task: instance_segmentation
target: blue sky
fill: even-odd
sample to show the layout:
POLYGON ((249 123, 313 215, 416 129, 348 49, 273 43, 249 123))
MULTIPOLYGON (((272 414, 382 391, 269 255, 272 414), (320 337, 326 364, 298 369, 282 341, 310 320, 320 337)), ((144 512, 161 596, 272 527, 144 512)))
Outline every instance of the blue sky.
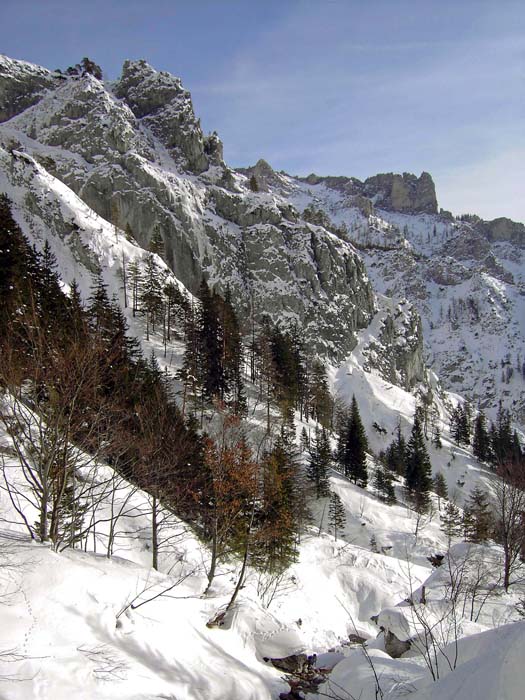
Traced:
POLYGON ((476 212, 488 219, 503 215, 525 222, 525 3, 511 0, 316 0, 142 0, 68 0, 0 0, 0 52, 47 66, 64 68, 86 55, 101 65, 108 79, 117 78, 124 58, 145 58, 155 67, 179 75, 192 94, 196 111, 206 131, 217 130, 224 142, 226 161, 232 165, 248 165, 263 157, 274 167, 295 174, 341 174, 364 178, 377 172, 430 171, 436 182, 439 205, 456 213, 476 212))

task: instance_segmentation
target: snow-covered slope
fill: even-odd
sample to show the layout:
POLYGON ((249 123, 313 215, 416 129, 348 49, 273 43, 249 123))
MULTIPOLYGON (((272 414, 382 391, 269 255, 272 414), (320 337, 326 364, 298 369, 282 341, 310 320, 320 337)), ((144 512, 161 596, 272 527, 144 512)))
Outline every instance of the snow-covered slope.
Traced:
MULTIPOLYGON (((123 261, 143 261, 151 237, 159 232, 164 242, 164 268, 187 295, 196 290, 203 274, 220 288, 232 287, 240 311, 270 312, 275 319, 300 321, 310 346, 333 360, 328 373, 333 393, 348 403, 355 394, 370 444, 370 477, 376 468, 375 455, 389 445, 398 426, 408 435, 418 399, 432 397, 444 447, 428 446, 434 471, 443 473, 450 493, 460 503, 480 483, 490 492, 497 477, 467 450, 452 445, 448 429, 450 407, 459 398, 445 393, 435 373, 425 368, 419 308, 427 338, 427 359, 450 386, 494 403, 503 390, 519 415, 523 392, 517 371, 511 376, 500 344, 503 336, 514 354, 523 338, 523 260, 518 238, 484 232, 477 222, 457 222, 438 216, 428 177, 376 177, 346 193, 312 177, 306 182, 258 167, 259 192, 250 190, 250 171, 235 173, 223 163, 219 137, 203 135, 181 81, 139 62, 128 62, 117 85, 106 85, 89 75, 65 78, 32 65, 0 58, 0 95, 15 95, 10 112, 0 112, 0 192, 8 193, 19 225, 37 247, 49 240, 66 290, 74 278, 87 297, 94 272, 101 269, 110 294, 123 300, 120 272, 123 261), (312 202, 337 224, 299 213, 312 202)), ((361 648, 349 648, 350 634, 369 639, 369 655, 384 682, 384 698, 405 697, 410 690, 416 698, 494 700, 495 687, 505 700, 518 700, 519 686, 502 675, 502 668, 517 673, 523 661, 515 647, 523 642, 523 622, 491 631, 492 627, 517 620, 516 603, 523 590, 488 598, 476 623, 461 613, 459 668, 434 684, 419 652, 398 660, 385 655, 385 635, 371 618, 395 620, 406 613, 406 600, 425 587, 435 607, 446 605, 446 588, 426 558, 446 549, 436 496, 428 515, 422 518, 405 505, 402 480, 395 483, 399 503, 390 507, 379 500, 372 485, 362 490, 334 471, 330 483, 345 508, 346 522, 336 541, 327 528, 327 498, 311 503, 313 521, 299 546, 298 561, 277 581, 251 570, 233 613, 219 629, 205 624, 227 605, 240 564, 233 559, 225 564, 205 598, 207 549, 175 516, 168 523, 177 542, 160 556, 160 573, 151 570, 151 511, 148 495, 122 482, 117 500, 125 505, 110 558, 105 524, 78 549, 56 552, 28 541, 5 492, 0 490, 0 618, 0 696, 6 700, 29 698, 177 698, 234 700, 275 698, 287 689, 280 672, 263 660, 302 652, 319 654, 318 666, 335 667, 326 689, 335 697, 377 698, 373 668, 361 648), (468 676, 476 679, 475 694, 464 691, 468 676), (498 643, 499 653, 490 658, 485 650, 498 643)), ((173 376, 180 365, 181 345, 175 341, 164 358, 158 336, 142 343, 173 376)), ((254 387, 248 385, 249 420, 254 433, 265 431, 254 387)), ((0 435, 1 463, 18 470, 6 435, 0 435)), ((502 552, 488 545, 481 556, 497 570, 502 552)), ((133 334, 143 336, 143 319, 126 314, 133 334)), ((100 518, 120 505, 110 500, 100 505, 100 518)), ((298 433, 316 428, 296 419, 298 433)))

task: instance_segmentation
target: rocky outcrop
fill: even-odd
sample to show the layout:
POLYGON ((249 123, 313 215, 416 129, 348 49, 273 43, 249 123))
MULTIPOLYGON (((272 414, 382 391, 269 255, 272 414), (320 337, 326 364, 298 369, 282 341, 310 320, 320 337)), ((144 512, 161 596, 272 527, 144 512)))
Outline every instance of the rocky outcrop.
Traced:
POLYGON ((58 74, 32 64, 11 59, 0 54, 0 122, 6 121, 39 101, 43 96, 46 90, 56 87, 64 78, 58 74))
MULTIPOLYGON (((144 60, 125 63, 120 80, 111 89, 90 75, 67 78, 45 94, 39 102, 10 120, 0 131, 0 145, 24 150, 77 194, 98 214, 130 234, 146 249, 153 235, 160 234, 164 244, 165 260, 187 288, 196 293, 204 276, 219 292, 228 289, 242 314, 266 315, 303 326, 305 339, 317 351, 331 358, 343 358, 356 344, 356 331, 367 326, 375 310, 373 293, 360 257, 351 245, 322 227, 305 222, 284 195, 251 191, 245 179, 229 171, 222 163, 222 144, 216 134, 204 137, 193 111, 190 97, 178 78, 154 70, 144 60)), ((268 186, 283 179, 261 160, 254 168, 261 179, 267 178, 268 186)), ((67 236, 70 228, 66 222, 50 224, 61 237, 67 236)), ((41 207, 36 192, 32 209, 41 207)), ((27 182, 32 178, 28 163, 27 182)))
POLYGON ((282 186, 283 182, 282 179, 265 160, 259 159, 255 165, 245 168, 238 168, 237 172, 244 174, 249 178, 254 177, 259 191, 267 192, 272 187, 277 187, 282 186))
POLYGON ((438 207, 434 183, 429 173, 424 172, 418 177, 409 173, 397 174, 391 173, 374 175, 363 182, 355 178, 328 176, 324 177, 311 174, 305 178, 298 178, 298 180, 311 185, 322 184, 348 197, 356 197, 357 206, 363 207, 363 198, 370 200, 370 204, 382 209, 406 213, 420 213, 437 214, 438 207))
POLYGON ((517 245, 521 247, 525 247, 525 225, 521 223, 515 222, 505 217, 501 217, 490 221, 481 221, 476 224, 476 228, 489 242, 508 242, 517 245))
POLYGON ((402 175, 391 173, 376 175, 367 179, 364 183, 363 194, 372 199, 375 205, 380 208, 406 213, 422 213, 437 214, 438 208, 434 183, 429 173, 423 172, 419 178, 412 174, 406 173, 402 175))
POLYGON ((222 162, 222 145, 217 135, 205 141, 200 125, 194 113, 190 93, 183 88, 180 79, 162 71, 158 72, 143 60, 125 62, 120 79, 114 86, 115 95, 124 100, 138 119, 147 126, 168 150, 183 155, 186 161, 185 165, 193 172, 200 173, 207 169, 211 161, 222 162))
POLYGON ((380 311, 375 321, 378 325, 377 337, 374 337, 363 350, 367 367, 376 369, 385 380, 409 390, 413 389, 419 383, 425 381, 426 375, 424 358, 423 337, 420 317, 415 308, 405 300, 393 308, 390 300, 379 297, 379 303, 380 311))

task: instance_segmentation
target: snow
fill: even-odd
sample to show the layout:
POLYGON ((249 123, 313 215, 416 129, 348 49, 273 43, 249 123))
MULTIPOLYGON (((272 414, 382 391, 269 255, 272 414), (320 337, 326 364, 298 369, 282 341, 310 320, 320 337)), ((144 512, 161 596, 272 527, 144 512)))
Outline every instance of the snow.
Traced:
MULTIPOLYGON (((327 530, 327 499, 311 502, 313 521, 300 542, 298 559, 278 581, 250 569, 237 604, 221 628, 205 624, 226 608, 240 565, 234 559, 222 565, 209 596, 203 597, 209 552, 186 525, 173 516, 168 525, 176 543, 160 553, 160 572, 151 570, 151 527, 148 495, 121 480, 116 504, 103 500, 99 516, 104 520, 114 508, 123 508, 112 557, 107 558, 108 523, 80 548, 57 552, 28 540, 3 490, 0 494, 0 673, 2 700, 20 700, 30 697, 141 700, 164 698, 200 700, 269 700, 288 688, 280 673, 263 660, 302 652, 318 654, 318 666, 334 667, 326 687, 337 696, 376 700, 376 672, 386 699, 414 696, 415 700, 521 700, 525 655, 525 622, 519 622, 515 607, 523 588, 488 597, 481 610, 461 614, 457 668, 450 672, 443 663, 439 680, 433 682, 417 648, 398 660, 386 655, 380 625, 406 638, 421 631, 406 598, 418 600, 425 585, 429 617, 446 608, 449 568, 432 569, 427 557, 446 550, 446 539, 440 528, 438 498, 432 497, 431 513, 421 520, 404 502, 403 481, 396 482, 397 506, 384 505, 371 488, 360 489, 334 470, 330 488, 341 497, 347 521, 337 540, 327 530), (367 653, 348 644, 350 633, 367 638, 367 653), (370 551, 373 536, 380 552, 370 551), (144 602, 177 583, 170 591, 144 602)), ((91 209, 68 187, 37 162, 44 157, 66 159, 73 176, 83 179, 95 168, 105 168, 103 157, 89 163, 79 154, 52 146, 53 113, 86 92, 101 94, 96 119, 114 119, 125 128, 136 118, 97 81, 89 79, 67 81, 56 91, 43 96, 44 104, 2 125, 0 136, 0 190, 12 198, 16 220, 38 247, 47 239, 57 258, 66 291, 75 277, 85 298, 89 295, 93 270, 100 264, 110 294, 123 301, 119 271, 122 259, 142 261, 146 252, 91 209), (38 143, 23 131, 38 130, 48 143, 38 143)), ((515 285, 486 270, 473 272, 472 262, 455 260, 449 273, 458 277, 451 286, 423 279, 428 296, 420 305, 431 346, 426 350, 433 366, 464 373, 456 387, 483 392, 480 376, 488 365, 498 378, 504 353, 517 350, 524 335, 523 258, 508 245, 497 244, 498 259, 515 278, 515 285), (454 336, 438 311, 454 298, 478 297, 481 304, 486 358, 475 359, 480 324, 467 324, 454 336), (470 354, 468 370, 445 367, 445 356, 458 358, 463 344, 470 354), (513 342, 502 349, 501 334, 512 318, 513 342)), ((254 209, 262 205, 273 214, 290 202, 301 211, 311 202, 325 209, 336 224, 346 223, 367 262, 377 292, 412 297, 402 285, 404 272, 389 269, 390 255, 398 252, 425 265, 465 228, 429 215, 413 216, 379 211, 370 220, 333 190, 278 175, 281 192, 245 194, 254 209), (374 268, 378 250, 385 260, 374 268)), ((416 404, 416 394, 384 379, 374 364, 381 354, 381 329, 387 314, 396 318, 397 347, 409 343, 410 304, 378 294, 373 322, 358 335, 356 348, 342 364, 328 368, 332 392, 348 403, 355 394, 370 444, 369 473, 376 467, 375 456, 390 443, 398 425, 408 437, 416 404), (387 432, 374 431, 375 422, 387 432)), ((241 227, 220 217, 209 205, 204 180, 179 171, 172 157, 143 124, 135 125, 134 151, 121 154, 136 161, 147 184, 171 204, 177 199, 179 214, 196 225, 196 249, 204 260, 207 240, 198 230, 210 221, 235 251, 243 233, 241 227)), ((434 471, 444 473, 450 493, 460 504, 477 484, 491 490, 497 477, 467 450, 453 445, 448 429, 449 409, 463 397, 445 392, 434 373, 427 374, 438 406, 443 448, 428 447, 434 471)), ((493 543, 475 548, 457 542, 451 549, 452 565, 466 560, 484 566, 484 591, 498 582, 490 575, 500 569, 501 551, 493 543)), ((175 340, 164 359, 161 340, 154 335, 144 345, 172 375, 180 364, 182 345, 175 340)), ((293 238, 297 229, 291 221, 285 251, 270 250, 273 256, 306 257, 306 243, 293 238)), ((256 388, 249 386, 251 430, 263 432, 263 411, 255 406, 256 388)), ((0 435, 1 460, 16 470, 6 435, 0 435)), ((37 67, 0 57, 0 68, 36 71, 37 67)), ((277 277, 266 286, 267 294, 285 294, 289 288, 277 277)), ((143 336, 143 320, 127 313, 132 334, 143 336)), ((180 90, 180 82, 157 72, 153 80, 180 90)), ((315 424, 296 419, 297 431, 313 432, 315 424)), ((243 234, 256 236, 272 224, 248 227, 243 234)), ((157 263, 184 292, 189 294, 158 257, 157 263)), ((246 177, 233 174, 238 190, 248 187, 246 177)), ((111 474, 109 468, 99 464, 98 479, 111 474)), ((520 394, 516 378, 508 390, 520 394)))

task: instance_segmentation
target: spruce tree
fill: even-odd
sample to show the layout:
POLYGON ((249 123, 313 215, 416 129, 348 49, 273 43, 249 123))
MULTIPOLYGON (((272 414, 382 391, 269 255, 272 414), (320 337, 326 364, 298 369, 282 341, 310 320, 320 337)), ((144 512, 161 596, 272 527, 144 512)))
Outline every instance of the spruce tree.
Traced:
POLYGON ((309 458, 306 473, 308 479, 314 483, 317 499, 327 496, 329 492, 329 483, 328 474, 331 464, 331 450, 328 435, 324 427, 319 431, 318 427, 315 432, 315 437, 310 446, 309 451, 309 458))
POLYGON ((159 268, 152 253, 146 257, 145 264, 140 283, 139 292, 139 306, 140 310, 146 317, 146 339, 149 340, 150 330, 155 333, 155 328, 160 318, 163 308, 164 300, 163 289, 165 276, 165 272, 159 268))
POLYGON ((233 307, 229 287, 224 299, 216 294, 215 300, 218 310, 223 339, 222 360, 224 375, 224 389, 226 402, 236 416, 245 414, 247 406, 242 375, 242 368, 244 357, 244 350, 237 316, 233 307))
POLYGON ((382 467, 383 466, 377 466, 374 477, 374 486, 377 490, 378 496, 381 500, 389 505, 394 505, 397 501, 394 488, 392 474, 389 470, 382 467))
POLYGON ((406 463, 406 472, 405 477, 407 490, 417 509, 420 510, 426 510, 430 502, 429 493, 432 484, 431 475, 431 465, 424 439, 420 418, 416 411, 410 439, 407 446, 406 463))
POLYGON ((203 280, 199 289, 200 305, 200 311, 197 323, 198 330, 200 377, 205 396, 209 400, 216 398, 224 401, 226 386, 223 358, 224 338, 223 328, 219 317, 217 300, 216 296, 209 288, 208 284, 203 280))
POLYGON ((385 455, 385 460, 387 468, 391 471, 401 476, 404 476, 406 471, 406 442, 401 430, 399 423, 396 430, 396 438, 387 449, 385 455))
POLYGON ((476 417, 474 428, 473 449, 474 456, 481 461, 486 461, 490 455, 489 435, 486 426, 486 419, 484 414, 481 410, 476 417))
POLYGON ((465 505, 463 526, 464 524, 465 539, 470 542, 477 543, 481 543, 487 541, 492 535, 494 526, 493 517, 487 495, 480 487, 476 487, 470 495, 465 505))
POLYGON ((450 548, 452 538, 458 537, 461 535, 463 524, 461 514, 458 507, 450 500, 446 505, 443 512, 440 514, 441 528, 447 538, 448 547, 450 548))
POLYGON ((357 401, 353 395, 351 406, 349 422, 347 432, 344 457, 344 461, 345 475, 349 478, 356 484, 363 488, 367 486, 368 476, 366 458, 366 452, 368 448, 368 444, 366 434, 360 416, 357 401))
POLYGON ((165 255, 165 247, 163 238, 159 230, 155 229, 149 243, 148 248, 149 252, 159 255, 163 259, 165 255))
POLYGON ((491 448, 493 459, 496 464, 503 464, 510 459, 513 449, 513 440, 510 414, 509 410, 504 408, 500 400, 495 426, 491 427, 491 448))
POLYGON ((328 384, 326 369, 322 363, 317 360, 313 362, 310 375, 310 385, 309 390, 310 402, 310 406, 312 417, 324 427, 329 428, 331 423, 333 403, 328 384))
POLYGON ((258 555, 261 559, 258 566, 271 573, 282 573, 296 558, 298 537, 308 517, 308 513, 299 479, 299 467, 293 439, 290 432, 284 426, 272 449, 264 455, 262 467, 263 481, 263 493, 259 516, 258 537, 259 542, 258 555))
POLYGON ((328 522, 331 529, 333 531, 335 540, 337 540, 338 534, 346 526, 346 516, 344 507, 340 498, 335 492, 331 492, 330 499, 328 517, 328 522))
POLYGON ((437 495, 439 499, 448 499, 448 493, 447 484, 445 478, 441 472, 437 472, 433 480, 433 485, 434 491, 437 495))

